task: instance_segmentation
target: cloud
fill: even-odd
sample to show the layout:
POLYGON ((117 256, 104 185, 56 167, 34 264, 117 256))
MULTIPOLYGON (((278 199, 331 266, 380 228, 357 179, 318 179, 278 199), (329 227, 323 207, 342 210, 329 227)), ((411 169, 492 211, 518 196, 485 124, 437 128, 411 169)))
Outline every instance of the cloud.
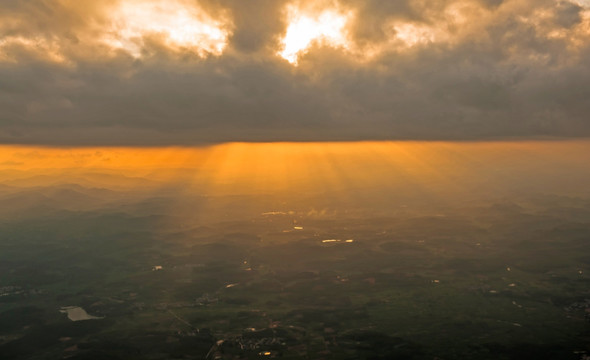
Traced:
POLYGON ((314 2, 298 1, 173 1, 164 3, 155 0, 105 1, 8 1, 0 4, 0 143, 73 145, 128 145, 197 144, 230 141, 310 141, 388 139, 440 139, 469 140, 506 138, 571 137, 590 135, 590 64, 590 10, 584 2, 544 0, 518 0, 364 1, 350 0, 314 2), (282 42, 292 17, 287 9, 295 9, 297 16, 316 16, 327 10, 347 15, 341 35, 348 40, 345 47, 314 37, 307 48, 296 54, 296 65, 280 57, 282 42), (175 27, 175 19, 184 26, 175 27))

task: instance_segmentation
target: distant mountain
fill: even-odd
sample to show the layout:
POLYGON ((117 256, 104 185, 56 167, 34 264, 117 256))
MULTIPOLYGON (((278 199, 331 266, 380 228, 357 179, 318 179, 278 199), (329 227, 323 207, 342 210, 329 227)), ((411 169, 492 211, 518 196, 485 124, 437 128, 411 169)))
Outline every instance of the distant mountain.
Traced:
POLYGON ((0 186, 0 202, 2 205, 0 208, 0 216, 8 218, 17 216, 20 217, 28 215, 32 216, 43 215, 58 210, 83 211, 105 208, 109 208, 108 204, 115 204, 123 201, 130 196, 124 192, 113 191, 108 189, 88 188, 75 184, 62 184, 64 185, 23 188, 19 187, 0 186))
POLYGON ((29 187, 52 186, 68 184, 76 184, 87 187, 96 188, 123 189, 128 189, 153 188, 162 185, 158 182, 145 178, 128 176, 121 174, 113 174, 105 172, 85 171, 66 169, 64 170, 42 170, 20 171, 0 171, 0 184, 23 188, 29 187))

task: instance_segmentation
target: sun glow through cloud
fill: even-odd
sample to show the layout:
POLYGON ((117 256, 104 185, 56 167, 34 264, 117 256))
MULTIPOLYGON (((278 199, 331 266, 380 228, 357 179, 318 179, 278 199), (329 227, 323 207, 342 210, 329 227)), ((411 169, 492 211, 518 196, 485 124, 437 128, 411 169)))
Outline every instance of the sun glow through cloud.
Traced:
POLYGON ((133 2, 122 2, 116 10, 112 18, 112 26, 103 40, 110 46, 128 51, 135 57, 139 57, 147 39, 151 37, 157 38, 170 48, 187 49, 203 57, 209 54, 221 55, 227 43, 228 31, 224 29, 221 23, 213 19, 203 12, 184 3, 173 1, 138 1, 133 2))
POLYGON ((405 44, 410 47, 418 44, 427 43, 435 41, 437 35, 435 31, 428 27, 424 26, 419 26, 409 23, 403 23, 394 27, 395 33, 395 37, 400 40, 405 44))
POLYGON ((15 61, 9 53, 8 49, 20 49, 21 51, 24 49, 30 52, 36 52, 48 61, 55 63, 64 63, 68 61, 62 53, 61 54, 59 43, 56 41, 51 41, 41 37, 36 37, 30 38, 19 36, 8 36, 4 38, 0 38, 0 61, 15 62, 15 61))
POLYGON ((573 1, 583 7, 590 8, 590 0, 575 0, 577 1, 573 1))
POLYGON ((348 20, 346 15, 333 10, 325 10, 318 15, 302 14, 294 8, 288 9, 289 17, 289 24, 285 36, 282 40, 282 49, 278 54, 291 63, 296 64, 299 56, 304 53, 312 44, 317 43, 326 46, 348 48, 348 43, 346 38, 345 27, 348 20))

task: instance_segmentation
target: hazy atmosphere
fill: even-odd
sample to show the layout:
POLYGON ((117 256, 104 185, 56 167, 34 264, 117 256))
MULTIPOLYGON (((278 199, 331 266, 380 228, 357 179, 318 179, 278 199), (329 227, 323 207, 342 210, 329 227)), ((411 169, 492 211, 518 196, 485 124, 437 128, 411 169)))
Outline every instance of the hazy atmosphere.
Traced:
POLYGON ((261 0, 0 0, 0 359, 5 360, 333 359, 496 360, 590 360, 590 2, 586 0, 343 0, 325 1, 261 0))

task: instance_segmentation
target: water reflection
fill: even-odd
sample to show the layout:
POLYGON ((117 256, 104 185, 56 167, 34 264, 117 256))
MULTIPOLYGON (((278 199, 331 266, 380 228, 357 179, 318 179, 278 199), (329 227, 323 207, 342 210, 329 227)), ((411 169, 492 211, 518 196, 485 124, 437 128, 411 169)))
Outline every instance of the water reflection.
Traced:
POLYGON ((326 239, 321 241, 323 242, 321 243, 352 243, 355 241, 352 239, 348 239, 344 240, 338 239, 326 239))
POLYGON ((90 315, 86 312, 83 308, 75 306, 65 306, 67 307, 62 307, 60 310, 61 313, 65 313, 71 321, 77 321, 97 319, 103 319, 103 317, 98 317, 90 315))

